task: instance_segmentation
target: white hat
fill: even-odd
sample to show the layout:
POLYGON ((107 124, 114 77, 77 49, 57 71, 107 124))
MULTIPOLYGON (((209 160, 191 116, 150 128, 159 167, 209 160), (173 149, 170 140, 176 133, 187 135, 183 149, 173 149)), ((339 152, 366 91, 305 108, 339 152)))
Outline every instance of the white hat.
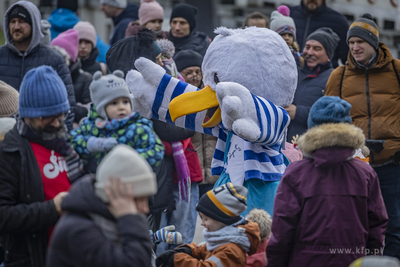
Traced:
POLYGON ((97 196, 107 203, 109 202, 103 186, 109 183, 111 177, 120 178, 122 182, 131 184, 134 198, 154 195, 157 191, 156 176, 149 164, 138 152, 131 147, 126 145, 121 144, 114 147, 103 159, 97 168, 96 175, 95 192, 97 196))

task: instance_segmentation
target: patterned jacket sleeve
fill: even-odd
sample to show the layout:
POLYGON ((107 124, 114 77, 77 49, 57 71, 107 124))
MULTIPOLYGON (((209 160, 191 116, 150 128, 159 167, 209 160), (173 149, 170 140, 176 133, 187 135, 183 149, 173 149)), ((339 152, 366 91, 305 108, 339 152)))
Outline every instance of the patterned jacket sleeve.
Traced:
POLYGON ((74 129, 70 133, 69 139, 71 144, 74 149, 79 155, 81 158, 85 159, 89 158, 89 156, 93 155, 87 148, 87 141, 88 141, 90 137, 94 136, 97 137, 93 134, 98 133, 98 129, 87 119, 85 119, 78 128, 74 129))
POLYGON ((142 117, 138 120, 136 124, 131 125, 135 127, 129 127, 128 133, 126 134, 129 138, 130 135, 134 142, 133 148, 144 158, 145 158, 153 169, 159 165, 164 156, 164 146, 159 138, 156 134, 153 129, 152 122, 147 119, 142 117), (133 131, 133 133, 129 133, 129 129, 133 131))

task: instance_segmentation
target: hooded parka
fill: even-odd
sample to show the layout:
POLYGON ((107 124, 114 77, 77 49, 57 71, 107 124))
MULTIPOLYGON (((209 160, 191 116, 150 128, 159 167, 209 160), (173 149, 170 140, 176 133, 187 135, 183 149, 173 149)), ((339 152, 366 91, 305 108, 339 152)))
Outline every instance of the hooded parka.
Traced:
POLYGON ((331 123, 314 127, 298 139, 298 146, 305 156, 303 160, 291 163, 287 168, 278 188, 274 205, 274 215, 271 229, 272 233, 267 247, 268 267, 296 267, 300 266, 315 267, 328 267, 347 266, 356 259, 365 256, 367 252, 382 256, 383 244, 388 218, 381 193, 378 177, 375 172, 369 164, 352 157, 354 150, 363 147, 365 139, 361 129, 346 123, 335 124, 331 123))

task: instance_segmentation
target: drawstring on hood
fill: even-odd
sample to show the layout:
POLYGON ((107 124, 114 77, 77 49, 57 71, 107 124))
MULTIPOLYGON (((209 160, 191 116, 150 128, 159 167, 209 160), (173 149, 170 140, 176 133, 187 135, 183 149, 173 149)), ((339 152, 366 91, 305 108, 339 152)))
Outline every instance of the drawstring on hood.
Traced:
POLYGON ((41 30, 41 15, 39 10, 33 3, 26 1, 19 1, 8 8, 4 17, 3 24, 3 29, 7 47, 21 55, 21 56, 29 54, 40 42, 43 37, 41 30), (26 9, 30 16, 32 21, 32 38, 29 46, 27 50, 22 54, 14 45, 14 43, 10 33, 9 23, 9 19, 10 13, 14 8, 16 6, 20 6, 25 9, 26 9))

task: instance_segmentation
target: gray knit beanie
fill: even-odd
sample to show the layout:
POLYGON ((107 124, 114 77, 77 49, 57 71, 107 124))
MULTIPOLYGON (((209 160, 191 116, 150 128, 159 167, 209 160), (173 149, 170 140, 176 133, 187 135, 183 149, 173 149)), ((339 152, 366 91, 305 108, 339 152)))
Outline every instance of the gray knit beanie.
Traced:
POLYGON ((367 13, 366 13, 362 15, 362 17, 358 19, 351 24, 347 33, 347 38, 346 40, 348 44, 350 37, 358 37, 366 41, 367 42, 376 49, 378 48, 379 42, 379 32, 378 27, 374 21, 371 15, 367 13))
MULTIPOLYGON (((90 95, 93 103, 99 116, 104 120, 108 120, 105 108, 111 101, 120 97, 125 97, 129 99, 132 107, 133 105, 132 100, 130 96, 130 92, 128 87, 124 79, 124 73, 120 70, 116 70, 111 74, 102 76, 101 71, 95 72, 93 76, 93 80, 89 87, 90 91, 90 95)), ((102 128, 102 125, 96 125, 101 128, 102 128)))
POLYGON ((306 42, 309 40, 315 40, 321 43, 326 51, 327 55, 328 55, 329 59, 332 59, 335 51, 340 40, 340 39, 336 33, 330 28, 326 27, 323 27, 318 29, 312 33, 307 37, 306 42))

